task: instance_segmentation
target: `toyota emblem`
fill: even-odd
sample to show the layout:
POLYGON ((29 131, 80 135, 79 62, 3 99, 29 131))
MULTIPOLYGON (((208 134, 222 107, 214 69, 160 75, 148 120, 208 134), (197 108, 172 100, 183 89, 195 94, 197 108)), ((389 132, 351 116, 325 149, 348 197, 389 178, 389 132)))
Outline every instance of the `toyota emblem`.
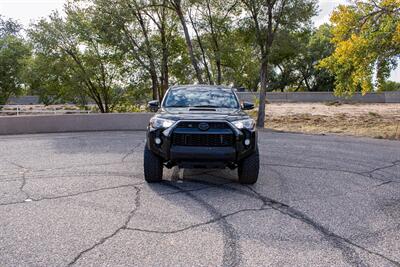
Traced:
POLYGON ((204 122, 200 123, 199 122, 198 128, 203 131, 207 131, 209 128, 209 124, 204 122))

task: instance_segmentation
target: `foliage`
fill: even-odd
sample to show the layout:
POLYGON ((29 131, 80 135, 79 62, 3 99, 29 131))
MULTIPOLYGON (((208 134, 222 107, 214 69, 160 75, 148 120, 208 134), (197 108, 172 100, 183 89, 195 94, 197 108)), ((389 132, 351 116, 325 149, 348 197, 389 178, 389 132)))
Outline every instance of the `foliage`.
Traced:
POLYGON ((352 5, 341 5, 334 12, 331 17, 331 21, 333 26, 332 31, 333 36, 332 41, 336 47, 332 55, 328 57, 321 62, 320 66, 329 70, 336 76, 335 91, 338 95, 350 95, 357 91, 361 91, 364 93, 371 91, 375 86, 380 89, 390 74, 391 69, 396 67, 400 52, 400 0, 394 0, 364 1, 359 0, 355 0, 352 5))
POLYGON ((63 89, 74 89, 66 95, 72 95, 75 91, 80 89, 82 98, 88 97, 94 101, 101 112, 109 112, 118 101, 125 93, 125 86, 122 81, 125 73, 121 56, 117 53, 115 48, 104 45, 100 34, 93 26, 92 22, 93 18, 77 6, 70 5, 66 7, 67 19, 62 18, 59 14, 55 13, 47 20, 41 20, 28 32, 35 45, 36 53, 39 56, 35 59, 36 67, 43 70, 44 68, 44 73, 48 72, 48 75, 42 76, 33 81, 33 85, 42 86, 46 92, 53 91, 52 86, 56 85, 61 82, 63 86, 57 89, 60 95, 65 96, 63 89), (50 59, 50 66, 46 66, 46 62, 50 59), (49 68, 52 64, 58 68, 49 68), (35 83, 39 81, 41 81, 40 85, 35 83))
POLYGON ((391 81, 387 81, 383 83, 382 87, 382 91, 400 91, 400 83, 398 82, 391 81))
POLYGON ((309 27, 311 18, 316 12, 316 0, 295 0, 291 1, 287 0, 242 0, 243 8, 246 17, 245 22, 249 27, 250 31, 254 33, 254 44, 258 49, 258 57, 260 68, 260 104, 257 119, 257 127, 264 127, 265 113, 266 91, 272 80, 274 72, 271 68, 271 59, 273 46, 276 42, 280 30, 283 29, 286 31, 298 31, 309 27))
POLYGON ((333 91, 334 81, 334 77, 327 70, 316 67, 320 61, 331 54, 334 48, 330 41, 331 36, 330 31, 330 25, 324 24, 317 29, 305 28, 302 31, 292 32, 285 30, 278 31, 276 42, 272 48, 271 55, 271 62, 277 71, 270 84, 270 90, 289 91, 333 91))
POLYGON ((11 20, 5 20, 0 15, 0 105, 4 105, 11 95, 18 95, 21 91, 23 86, 23 82, 21 78, 21 73, 24 68, 26 59, 30 53, 30 48, 19 34, 20 26, 15 22, 11 20))

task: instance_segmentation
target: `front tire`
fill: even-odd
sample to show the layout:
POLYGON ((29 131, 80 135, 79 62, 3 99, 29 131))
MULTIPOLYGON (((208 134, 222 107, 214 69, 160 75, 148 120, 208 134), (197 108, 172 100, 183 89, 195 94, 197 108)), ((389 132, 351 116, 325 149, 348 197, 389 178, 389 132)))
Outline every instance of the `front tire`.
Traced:
POLYGON ((259 155, 258 148, 255 153, 244 159, 238 164, 238 169, 239 183, 242 184, 253 184, 257 182, 259 173, 259 155))
POLYGON ((146 144, 144 150, 144 177, 146 182, 151 183, 160 182, 162 181, 163 173, 163 164, 162 159, 151 151, 146 144))

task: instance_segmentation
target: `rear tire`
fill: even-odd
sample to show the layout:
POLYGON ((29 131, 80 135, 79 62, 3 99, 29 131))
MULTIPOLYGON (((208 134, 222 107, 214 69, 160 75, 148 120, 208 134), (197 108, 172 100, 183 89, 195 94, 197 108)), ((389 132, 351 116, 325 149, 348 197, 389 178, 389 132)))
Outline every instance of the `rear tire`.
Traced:
POLYGON ((144 150, 144 177, 146 182, 151 183, 161 182, 162 181, 163 173, 163 164, 162 159, 151 151, 146 144, 144 150))
POLYGON ((259 155, 258 148, 255 153, 244 159, 238 164, 238 169, 239 183, 242 184, 253 184, 257 182, 259 173, 259 155))

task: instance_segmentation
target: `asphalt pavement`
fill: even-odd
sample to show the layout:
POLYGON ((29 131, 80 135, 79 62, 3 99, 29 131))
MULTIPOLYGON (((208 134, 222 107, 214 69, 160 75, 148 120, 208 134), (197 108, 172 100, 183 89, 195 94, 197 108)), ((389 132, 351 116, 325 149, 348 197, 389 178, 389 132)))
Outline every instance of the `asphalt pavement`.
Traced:
POLYGON ((145 132, 102 132, 0 136, 0 266, 268 266, 400 266, 400 142, 362 138, 260 132, 259 137, 261 168, 259 182, 253 186, 244 186, 237 183, 236 171, 227 170, 180 170, 176 168, 164 171, 164 183, 148 185, 143 180, 143 152, 145 132))

